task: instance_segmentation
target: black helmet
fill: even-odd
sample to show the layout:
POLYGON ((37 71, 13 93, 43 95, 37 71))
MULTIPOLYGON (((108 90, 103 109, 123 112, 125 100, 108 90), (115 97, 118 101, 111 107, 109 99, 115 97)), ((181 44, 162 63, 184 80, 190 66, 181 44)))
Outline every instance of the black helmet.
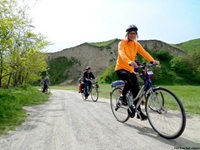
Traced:
POLYGON ((131 25, 126 29, 126 33, 127 32, 135 31, 137 34, 138 29, 135 25, 131 25))
POLYGON ((85 70, 87 70, 91 69, 90 65, 89 67, 88 65, 85 70))

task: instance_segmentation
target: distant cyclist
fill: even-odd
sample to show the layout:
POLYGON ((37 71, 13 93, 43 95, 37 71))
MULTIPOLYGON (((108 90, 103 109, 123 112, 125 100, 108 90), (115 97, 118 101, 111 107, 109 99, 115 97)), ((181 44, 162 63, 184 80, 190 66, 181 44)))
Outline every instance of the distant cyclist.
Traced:
POLYGON ((46 77, 43 81, 43 93, 47 92, 48 87, 50 82, 49 79, 49 77, 46 77))
POLYGON ((92 84, 91 80, 95 79, 95 77, 92 72, 91 69, 90 65, 89 67, 88 65, 83 73, 83 81, 85 86, 84 89, 85 98, 87 99, 88 95, 89 97, 88 90, 90 91, 92 86, 92 84))
MULTIPOLYGON (((136 54, 138 53, 144 57, 146 59, 155 63, 157 63, 158 62, 154 60, 149 53, 145 51, 141 44, 137 42, 138 32, 137 34, 138 28, 134 25, 130 25, 126 30, 126 39, 123 40, 119 42, 118 47, 118 56, 115 68, 115 71, 118 77, 121 79, 126 81, 125 84, 124 88, 122 92, 122 96, 120 98, 120 102, 121 100, 123 105, 127 105, 126 95, 129 90, 131 90, 134 99, 136 97, 140 89, 137 77, 135 72, 134 69, 138 67, 137 63, 135 61, 136 54)), ((147 119, 147 116, 142 113, 140 106, 139 105, 138 111, 140 112, 143 121, 147 119)), ((136 104, 138 100, 137 99, 134 103, 136 104)), ((139 116, 136 117, 139 118, 139 116)))

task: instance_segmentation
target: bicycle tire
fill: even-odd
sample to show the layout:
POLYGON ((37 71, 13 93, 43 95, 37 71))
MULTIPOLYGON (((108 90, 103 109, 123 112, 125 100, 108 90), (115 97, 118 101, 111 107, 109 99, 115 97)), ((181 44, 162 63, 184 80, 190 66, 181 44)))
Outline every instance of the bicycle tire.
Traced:
MULTIPOLYGON (((85 88, 82 88, 83 93, 82 91, 81 95, 83 100, 87 100, 87 98, 85 96, 85 88)), ((89 95, 88 94, 88 96, 89 96, 89 95)))
POLYGON ((81 93, 83 100, 86 100, 85 94, 83 93, 81 93))
POLYGON ((164 88, 160 88, 160 87, 153 90, 153 94, 148 96, 145 106, 145 108, 148 118, 148 120, 150 124, 154 131, 158 133, 161 137, 168 139, 174 139, 180 136, 183 132, 185 128, 186 124, 186 116, 184 108, 181 102, 176 95, 169 90, 164 88), (157 95, 153 95, 156 93, 160 93, 159 92, 163 94, 157 95), (155 105, 161 105, 159 104, 163 105, 158 107, 155 105), (165 101, 162 103, 158 101, 160 101, 165 101), (163 99, 159 96, 162 95, 163 99))
POLYGON ((98 88, 96 87, 92 87, 91 94, 90 92, 92 100, 95 102, 98 100, 99 95, 98 88))
POLYGON ((119 103, 119 98, 121 94, 122 90, 122 89, 118 87, 114 89, 113 90, 110 94, 110 104, 112 112, 114 116, 117 120, 118 121, 122 123, 126 122, 129 118, 128 112, 128 108, 124 107, 126 106, 121 105, 120 101, 119 103))

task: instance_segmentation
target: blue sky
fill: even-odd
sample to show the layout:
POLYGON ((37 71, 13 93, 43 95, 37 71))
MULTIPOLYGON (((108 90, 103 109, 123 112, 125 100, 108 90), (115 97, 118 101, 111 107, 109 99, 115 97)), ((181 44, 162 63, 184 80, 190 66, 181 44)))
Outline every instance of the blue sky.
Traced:
POLYGON ((31 16, 37 31, 45 35, 54 44, 45 49, 46 52, 56 52, 61 50, 79 45, 85 42, 101 42, 116 38, 123 39, 125 35, 126 28, 131 24, 135 24, 139 29, 139 40, 147 40, 156 39, 171 44, 176 44, 193 39, 200 38, 200 0, 38 0, 38 3, 31 9, 31 16))

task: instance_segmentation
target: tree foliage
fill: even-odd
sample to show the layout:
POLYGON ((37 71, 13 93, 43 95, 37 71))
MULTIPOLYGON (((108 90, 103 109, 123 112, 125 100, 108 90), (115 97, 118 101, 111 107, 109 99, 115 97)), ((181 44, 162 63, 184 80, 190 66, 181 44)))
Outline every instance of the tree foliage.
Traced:
POLYGON ((27 4, 23 1, 7 0, 0 0, 0 87, 4 86, 8 87, 9 85, 16 86, 24 84, 31 82, 40 78, 40 73, 46 69, 47 65, 45 61, 46 56, 40 51, 51 43, 40 33, 34 33, 34 27, 32 24, 31 20, 28 16, 28 12, 29 8, 27 4))
POLYGON ((191 73, 192 73, 194 78, 192 79, 195 81, 199 84, 200 84, 200 64, 199 66, 200 62, 200 49, 199 49, 192 51, 188 52, 188 54, 186 58, 187 61, 189 66, 191 69, 191 73))
MULTIPOLYGON (((78 61, 74 58, 73 57, 69 59, 67 57, 63 56, 62 57, 58 57, 48 62, 49 67, 48 72, 49 75, 51 79, 50 78, 51 85, 54 85, 59 84, 63 82, 71 75, 70 71, 70 67, 74 66, 73 65, 78 63, 78 61)), ((75 73, 77 73, 76 70, 75 73)))

